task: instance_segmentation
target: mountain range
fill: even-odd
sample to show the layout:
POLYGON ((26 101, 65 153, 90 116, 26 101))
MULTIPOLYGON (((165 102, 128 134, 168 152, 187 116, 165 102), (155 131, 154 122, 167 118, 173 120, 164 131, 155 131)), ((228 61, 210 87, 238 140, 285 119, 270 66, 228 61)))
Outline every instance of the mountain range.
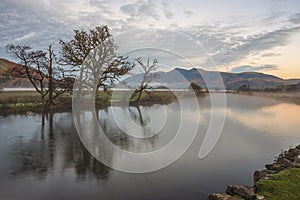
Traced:
MULTIPOLYGON (((244 84, 248 85, 252 89, 257 89, 276 88, 277 86, 281 86, 294 85, 300 83, 300 79, 283 79, 276 76, 257 72, 229 73, 231 72, 206 71, 208 70, 198 69, 194 68, 189 70, 181 68, 176 68, 168 72, 157 72, 159 75, 161 77, 151 84, 154 87, 158 87, 165 86, 170 88, 183 89, 187 89, 187 83, 194 82, 206 89, 208 85, 210 89, 218 89, 223 81, 225 89, 236 90, 244 84)), ((126 79, 125 81, 128 85, 132 86, 140 83, 143 77, 143 74, 137 74, 133 76, 126 79)))
MULTIPOLYGON (((163 86, 176 89, 187 89, 190 82, 194 82, 206 89, 208 84, 210 89, 217 89, 220 85, 223 82, 226 89, 237 90, 241 86, 245 84, 249 86, 252 89, 257 89, 276 88, 277 86, 281 86, 286 87, 290 85, 295 85, 300 84, 300 79, 283 79, 276 76, 263 73, 255 72, 232 73, 228 72, 209 71, 201 69, 194 68, 189 70, 181 68, 176 68, 168 72, 157 72, 159 75, 161 77, 152 83, 151 83, 153 87, 161 87, 163 86)), ((17 64, 6 59, 0 58, 0 88, 9 87, 32 87, 31 83, 27 79, 17 78, 13 78, 9 72, 14 68, 17 64)), ((143 74, 137 74, 125 79, 126 83, 131 86, 135 86, 139 84, 143 78, 143 74)))

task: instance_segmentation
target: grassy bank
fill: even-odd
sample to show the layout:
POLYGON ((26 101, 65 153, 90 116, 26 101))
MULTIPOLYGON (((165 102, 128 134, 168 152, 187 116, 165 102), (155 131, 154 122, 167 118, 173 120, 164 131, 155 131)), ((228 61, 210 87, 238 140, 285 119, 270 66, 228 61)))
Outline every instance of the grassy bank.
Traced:
MULTIPOLYGON (((25 113, 29 111, 39 113, 45 111, 41 101, 40 97, 38 93, 33 91, 2 91, 0 94, 0 110, 2 114, 11 113, 25 113)), ((140 100, 137 104, 136 97, 132 97, 129 102, 130 105, 141 105, 164 104, 168 104, 177 100, 176 96, 183 96, 188 95, 192 92, 179 92, 175 94, 170 91, 150 91, 146 92, 143 92, 140 100)), ((103 108, 112 104, 112 101, 116 105, 123 105, 125 98, 129 91, 111 91, 107 92, 99 91, 97 95, 96 102, 96 108, 103 108)), ((55 107, 54 111, 71 111, 72 107, 72 94, 65 94, 55 99, 55 107)))
MULTIPOLYGON (((41 101, 41 99, 38 93, 36 92, 27 91, 17 92, 13 91, 15 92, 1 92, 0 95, 0 110, 1 114, 7 114, 20 113, 33 112, 40 113, 44 112, 44 107, 41 101)), ((62 95, 55 100, 55 110, 59 111, 70 110, 72 105, 72 97, 69 95, 62 95)))
POLYGON ((266 199, 271 200, 299 200, 300 198, 300 168, 291 168, 282 171, 276 174, 270 176, 268 180, 260 180, 259 182, 260 188, 257 194, 265 197, 266 199))

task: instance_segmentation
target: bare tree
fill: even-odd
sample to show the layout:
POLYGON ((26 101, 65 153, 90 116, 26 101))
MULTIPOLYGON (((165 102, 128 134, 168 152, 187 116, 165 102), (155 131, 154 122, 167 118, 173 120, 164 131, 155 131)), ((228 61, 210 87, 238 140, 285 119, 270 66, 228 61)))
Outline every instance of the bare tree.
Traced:
POLYGON ((120 77, 126 74, 133 68, 133 64, 128 61, 126 57, 121 56, 117 54, 117 47, 114 43, 113 37, 110 33, 108 26, 101 26, 94 29, 89 30, 88 32, 84 31, 74 30, 75 34, 73 39, 71 41, 67 42, 60 40, 60 44, 62 45, 61 56, 61 62, 72 67, 72 71, 80 71, 80 77, 80 81, 91 84, 93 84, 88 87, 93 87, 95 91, 98 91, 99 87, 103 87, 105 90, 116 82, 120 81, 120 77), (85 75, 85 79, 88 77, 94 81, 81 80, 84 79, 83 73, 89 73, 89 75, 85 75))
POLYGON ((45 65, 46 59, 46 53, 40 50, 34 51, 32 51, 30 46, 25 46, 27 45, 21 46, 18 45, 16 46, 12 44, 6 46, 8 51, 14 55, 14 57, 20 61, 12 70, 12 73, 13 77, 24 78, 28 78, 31 83, 37 92, 41 95, 41 101, 44 105, 46 95, 47 95, 49 91, 46 87, 48 80, 46 80, 46 73, 45 75, 46 70, 47 70, 45 65))
POLYGON ((55 55, 51 45, 49 45, 47 52, 40 50, 32 50, 31 46, 23 45, 15 45, 11 44, 6 46, 7 50, 17 59, 19 60, 19 63, 12 69, 11 73, 13 77, 23 78, 27 78, 35 89, 40 95, 41 99, 41 103, 46 107, 50 107, 54 104, 53 101, 55 98, 64 93, 71 90, 72 86, 71 79, 66 77, 63 70, 58 66, 53 66, 55 58, 55 55))
POLYGON ((154 73, 155 69, 156 71, 158 66, 158 62, 155 58, 151 63, 149 57, 146 64, 144 64, 142 58, 139 58, 135 60, 140 66, 142 70, 143 77, 141 82, 137 89, 135 90, 132 96, 134 97, 137 96, 135 102, 139 103, 143 92, 144 91, 147 89, 151 89, 151 87, 149 86, 149 82, 150 83, 156 79, 160 78, 160 76, 158 73, 154 73))

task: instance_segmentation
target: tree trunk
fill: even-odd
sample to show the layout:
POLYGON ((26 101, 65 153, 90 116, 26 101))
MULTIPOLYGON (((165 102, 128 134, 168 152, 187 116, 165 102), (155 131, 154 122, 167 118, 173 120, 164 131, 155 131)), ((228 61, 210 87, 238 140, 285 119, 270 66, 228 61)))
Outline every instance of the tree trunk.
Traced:
POLYGON ((137 99, 136 102, 139 103, 142 95, 143 90, 142 90, 138 92, 140 93, 139 94, 137 99))
POLYGON ((51 108, 53 104, 53 67, 52 69, 53 61, 53 54, 52 47, 50 44, 49 49, 49 81, 48 85, 49 93, 48 105, 50 109, 51 109, 51 108))
POLYGON ((44 114, 47 110, 47 104, 46 104, 44 95, 41 95, 41 103, 44 110, 44 114))

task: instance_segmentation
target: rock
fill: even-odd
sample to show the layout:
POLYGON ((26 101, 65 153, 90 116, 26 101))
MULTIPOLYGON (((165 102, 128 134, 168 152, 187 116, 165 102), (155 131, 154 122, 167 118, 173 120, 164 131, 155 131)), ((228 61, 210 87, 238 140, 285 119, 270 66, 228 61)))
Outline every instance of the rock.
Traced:
POLYGON ((255 171, 253 177, 254 183, 258 182, 259 180, 266 179, 270 176, 269 175, 278 173, 277 172, 277 171, 265 169, 260 171, 255 171))
POLYGON ((267 199, 263 196, 255 195, 256 192, 260 191, 261 187, 259 181, 268 179, 271 174, 275 174, 283 170, 293 167, 299 167, 300 169, 300 144, 294 148, 292 148, 287 151, 282 152, 274 162, 273 164, 269 164, 265 165, 265 169, 259 171, 255 171, 253 175, 254 184, 253 187, 235 185, 231 185, 227 187, 226 192, 228 194, 213 194, 209 195, 208 200, 238 200, 242 198, 246 200, 263 200, 267 199))
POLYGON ((267 176, 267 172, 266 174, 263 170, 261 171, 255 171, 253 177, 254 183, 260 180, 265 178, 267 176))
POLYGON ((273 174, 279 173, 277 171, 264 169, 263 171, 267 173, 268 175, 273 174))
POLYGON ((253 190, 253 188, 246 186, 233 185, 229 185, 226 190, 226 192, 227 194, 232 196, 237 195, 247 200, 255 200, 256 198, 256 196, 253 190))
POLYGON ((257 195, 256 199, 257 197, 257 200, 264 200, 266 198, 263 196, 257 195))
POLYGON ((230 195, 224 194, 212 193, 214 194, 210 194, 207 199, 208 200, 232 200, 230 195))
POLYGON ((285 158, 291 161, 293 161, 294 157, 298 155, 300 155, 300 149, 292 148, 290 149, 285 153, 280 155, 282 155, 281 157, 285 158))
POLYGON ((294 157, 294 163, 296 164, 300 164, 300 155, 298 155, 294 157))
POLYGON ((266 164, 265 167, 266 169, 271 170, 271 169, 273 166, 273 164, 266 164))
POLYGON ((266 167, 266 169, 273 171, 279 172, 287 168, 283 166, 278 164, 268 164, 264 166, 266 167))
MULTIPOLYGON (((285 168, 295 167, 294 166, 294 164, 289 160, 285 158, 281 158, 277 160, 276 163, 276 164, 281 166, 285 168)), ((293 156, 292 161, 294 158, 293 156)))
POLYGON ((296 155, 300 155, 300 149, 294 148, 293 148, 288 151, 288 152, 295 156, 296 155))
POLYGON ((231 196, 227 194, 212 193, 214 194, 210 194, 207 199, 208 200, 240 200, 242 199, 234 196, 231 196))

